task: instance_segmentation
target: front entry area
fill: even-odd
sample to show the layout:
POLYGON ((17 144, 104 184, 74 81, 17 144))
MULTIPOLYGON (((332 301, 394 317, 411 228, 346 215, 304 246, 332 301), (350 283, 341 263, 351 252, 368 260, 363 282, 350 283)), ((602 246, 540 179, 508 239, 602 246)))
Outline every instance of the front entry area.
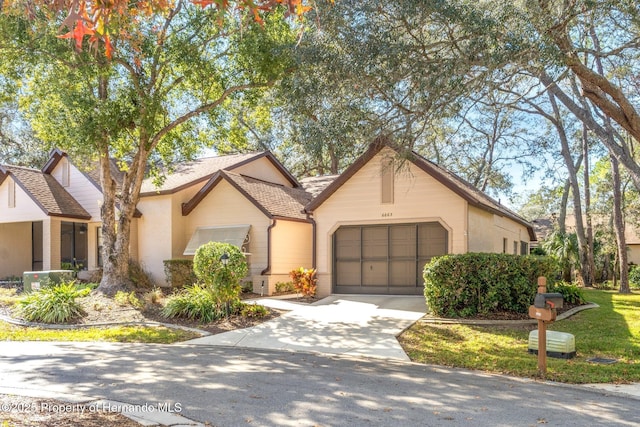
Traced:
POLYGON ((355 294, 390 294, 405 295, 414 294, 419 295, 423 293, 423 285, 422 272, 424 265, 434 257, 446 254, 448 247, 448 232, 439 222, 423 222, 425 223, 340 226, 333 235, 333 267, 334 275, 333 292, 355 294))

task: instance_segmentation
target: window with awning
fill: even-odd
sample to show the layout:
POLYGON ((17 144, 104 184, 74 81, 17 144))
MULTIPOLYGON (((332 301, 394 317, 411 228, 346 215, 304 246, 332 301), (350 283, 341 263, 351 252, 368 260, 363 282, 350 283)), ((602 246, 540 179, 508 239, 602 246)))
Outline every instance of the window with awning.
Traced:
POLYGON ((197 227, 187 245, 183 255, 195 255, 196 250, 205 243, 212 242, 220 242, 229 243, 239 248, 244 253, 248 253, 249 233, 250 225, 236 225, 232 226, 217 226, 197 227))

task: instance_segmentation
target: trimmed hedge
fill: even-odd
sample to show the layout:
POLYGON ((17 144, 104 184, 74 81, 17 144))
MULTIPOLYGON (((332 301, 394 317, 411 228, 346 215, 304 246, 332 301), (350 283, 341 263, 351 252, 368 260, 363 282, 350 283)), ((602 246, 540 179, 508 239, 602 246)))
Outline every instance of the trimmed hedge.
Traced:
POLYGON ((468 317, 499 312, 507 312, 526 313, 534 298, 537 291, 537 277, 542 276, 552 279, 554 270, 554 264, 552 259, 548 257, 484 253, 470 253, 457 255, 447 255, 435 258, 425 266, 424 273, 425 286, 424 293, 429 308, 432 314, 443 317, 468 317))
POLYGON ((174 288, 181 288, 196 283, 197 278, 193 270, 193 260, 189 259, 171 259, 169 260, 164 260, 164 270, 168 284, 174 288))

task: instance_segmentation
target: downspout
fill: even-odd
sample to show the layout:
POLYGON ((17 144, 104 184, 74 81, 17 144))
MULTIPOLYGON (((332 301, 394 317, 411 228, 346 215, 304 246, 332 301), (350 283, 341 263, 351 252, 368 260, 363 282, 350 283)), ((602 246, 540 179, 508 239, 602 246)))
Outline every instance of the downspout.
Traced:
POLYGON ((312 226, 312 267, 315 271, 317 266, 316 257, 316 238, 317 229, 315 220, 312 218, 312 214, 307 213, 307 219, 311 222, 312 226))
POLYGON ((276 225, 277 221, 274 217, 271 224, 268 228, 267 231, 267 265, 265 269, 261 271, 261 275, 266 275, 270 273, 271 269, 271 231, 276 225))

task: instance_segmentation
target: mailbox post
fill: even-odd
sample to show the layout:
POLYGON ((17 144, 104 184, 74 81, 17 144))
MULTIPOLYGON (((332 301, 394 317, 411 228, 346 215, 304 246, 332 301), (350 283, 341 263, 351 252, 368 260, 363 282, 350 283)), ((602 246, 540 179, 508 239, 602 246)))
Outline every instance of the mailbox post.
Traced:
POLYGON ((543 378, 546 374, 547 369, 546 354, 546 337, 547 323, 552 323, 556 318, 556 309, 563 307, 563 295, 559 293, 546 293, 546 277, 538 277, 538 289, 537 294, 534 300, 534 305, 529 307, 529 316, 538 320, 538 369, 543 378))

